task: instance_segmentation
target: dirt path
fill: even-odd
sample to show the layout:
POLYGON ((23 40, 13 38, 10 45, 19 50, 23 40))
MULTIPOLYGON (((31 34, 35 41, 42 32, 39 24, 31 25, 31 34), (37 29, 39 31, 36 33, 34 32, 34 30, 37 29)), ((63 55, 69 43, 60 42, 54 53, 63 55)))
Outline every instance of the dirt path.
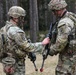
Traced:
MULTIPOLYGON (((39 70, 41 66, 42 60, 42 56, 39 54, 37 54, 37 61, 35 62, 37 66, 38 70, 38 72, 35 71, 32 61, 31 63, 30 61, 27 57, 26 59, 26 63, 25 61, 26 65, 26 75, 56 75, 54 74, 55 72, 55 68, 57 63, 58 57, 56 56, 52 56, 54 57, 48 56, 48 57, 45 62, 44 69, 43 73, 42 71, 41 73, 39 70)), ((0 64, 0 75, 5 75, 3 72, 3 68, 1 62, 0 64)))
POLYGON ((56 74, 54 74, 55 72, 55 68, 57 64, 58 58, 58 56, 54 56, 52 57, 50 56, 46 59, 44 67, 44 71, 41 73, 39 70, 41 66, 42 60, 42 56, 38 54, 37 57, 37 59, 36 64, 38 68, 38 72, 35 72, 33 64, 31 63, 29 59, 26 59, 26 75, 51 75, 49 74, 54 75, 56 74))

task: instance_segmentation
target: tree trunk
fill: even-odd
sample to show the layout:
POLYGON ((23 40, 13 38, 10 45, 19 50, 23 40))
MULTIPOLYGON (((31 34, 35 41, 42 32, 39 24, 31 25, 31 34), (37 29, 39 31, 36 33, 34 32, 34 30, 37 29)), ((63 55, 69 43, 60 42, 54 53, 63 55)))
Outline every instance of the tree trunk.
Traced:
POLYGON ((44 0, 44 6, 45 10, 44 15, 45 13, 45 26, 47 30, 48 21, 47 16, 48 18, 48 7, 47 0, 44 0))
POLYGON ((3 9, 3 1, 0 0, 0 29, 2 27, 4 22, 3 19, 4 10, 3 9))
POLYGON ((76 12, 76 0, 75 2, 75 14, 76 12))
POLYGON ((38 11, 37 4, 37 0, 29 0, 30 8, 30 37, 32 41, 32 42, 36 42, 37 41, 37 37, 38 27, 38 11))
MULTIPOLYGON (((6 10, 6 14, 9 13, 8 12, 9 8, 8 4, 9 5, 7 0, 5 2, 6 6, 5 4, 6 10)), ((8 19, 8 15, 7 14, 6 16, 6 19, 8 19)))

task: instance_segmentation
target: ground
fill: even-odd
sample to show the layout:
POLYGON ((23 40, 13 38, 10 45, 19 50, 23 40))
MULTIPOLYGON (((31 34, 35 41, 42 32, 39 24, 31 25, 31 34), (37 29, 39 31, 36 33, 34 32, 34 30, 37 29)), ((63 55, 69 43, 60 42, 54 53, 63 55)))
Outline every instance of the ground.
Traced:
MULTIPOLYGON (((26 62, 25 60, 26 66, 26 75, 55 75, 55 68, 57 64, 58 59, 58 55, 56 56, 52 56, 54 57, 48 56, 48 57, 45 61, 44 70, 45 71, 41 72, 39 70, 41 66, 42 60, 42 56, 39 54, 37 54, 37 61, 35 62, 37 66, 38 70, 37 73, 35 70, 32 62, 26 57, 26 62)), ((0 75, 5 75, 3 72, 3 68, 1 62, 0 64, 0 75)))
POLYGON ((36 66, 37 64, 38 72, 35 72, 33 64, 32 64, 28 58, 26 61, 26 74, 29 75, 51 75, 49 74, 54 75, 55 75, 55 68, 57 64, 58 58, 58 56, 52 56, 54 57, 48 56, 48 57, 45 61, 44 70, 45 71, 41 72, 39 70, 41 66, 42 61, 42 57, 39 53, 37 56, 36 66), (28 65, 28 63, 29 63, 29 64, 28 65))

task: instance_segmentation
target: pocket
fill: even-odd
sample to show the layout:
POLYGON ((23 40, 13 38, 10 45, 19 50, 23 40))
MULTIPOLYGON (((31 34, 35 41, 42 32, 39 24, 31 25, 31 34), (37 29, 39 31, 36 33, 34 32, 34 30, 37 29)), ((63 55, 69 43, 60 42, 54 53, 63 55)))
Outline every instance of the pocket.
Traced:
POLYGON ((8 74, 13 74, 15 71, 15 59, 10 57, 5 57, 7 58, 2 59, 3 67, 4 72, 8 74))
POLYGON ((69 66, 69 68, 65 68, 61 66, 58 65, 56 68, 56 74, 59 75, 57 74, 66 75, 71 75, 72 70, 69 66))

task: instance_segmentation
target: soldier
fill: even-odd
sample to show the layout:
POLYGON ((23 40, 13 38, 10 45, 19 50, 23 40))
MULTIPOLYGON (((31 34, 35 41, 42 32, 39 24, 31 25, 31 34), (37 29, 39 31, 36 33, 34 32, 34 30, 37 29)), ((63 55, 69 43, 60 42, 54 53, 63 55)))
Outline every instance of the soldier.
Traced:
POLYGON ((55 74, 58 75, 76 75, 76 66, 75 68, 76 64, 76 54, 75 50, 76 52, 76 46, 75 48, 76 44, 76 37, 75 33, 76 34, 75 32, 76 30, 74 25, 75 23, 73 19, 72 18, 74 13, 70 12, 68 12, 66 8, 67 4, 65 1, 66 0, 51 0, 49 4, 48 5, 50 9, 51 9, 53 13, 57 18, 58 19, 55 23, 54 25, 53 23, 52 29, 48 36, 48 37, 45 38, 42 42, 43 45, 45 45, 49 43, 51 43, 49 54, 50 55, 52 56, 58 54, 59 52, 59 57, 58 64, 56 68, 55 74))
MULTIPOLYGON (((40 43, 29 43, 27 39, 24 31, 20 28, 23 24, 24 22, 24 18, 26 14, 25 10, 21 7, 19 6, 13 6, 9 9, 8 13, 9 17, 9 21, 7 21, 5 27, 4 28, 6 32, 7 36, 7 45, 5 46, 6 52, 4 52, 8 54, 4 56, 6 57, 2 60, 2 62, 4 65, 4 72, 8 75, 25 75, 25 60, 26 54, 31 56, 33 54, 30 54, 30 52, 33 53, 31 52, 35 50, 33 49, 39 49, 39 47, 38 46, 42 44, 40 43)), ((35 54, 34 56, 34 60, 36 60, 35 54)))

